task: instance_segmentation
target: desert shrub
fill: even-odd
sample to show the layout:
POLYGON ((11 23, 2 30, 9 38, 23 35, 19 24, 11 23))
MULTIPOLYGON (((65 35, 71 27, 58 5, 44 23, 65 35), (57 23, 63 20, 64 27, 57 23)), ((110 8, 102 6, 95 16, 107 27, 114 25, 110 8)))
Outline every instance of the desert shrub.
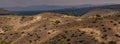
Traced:
POLYGON ((29 17, 23 16, 21 17, 21 21, 23 21, 25 19, 33 20, 34 17, 33 16, 29 17))
POLYGON ((33 20, 35 18, 32 16, 22 16, 20 20, 20 24, 21 23, 33 20))
POLYGON ((21 17, 22 19, 21 20, 27 17, 23 16, 21 17))
POLYGON ((61 44, 65 44, 62 40, 60 43, 61 44))
POLYGON ((107 44, 105 42, 101 42, 101 44, 107 44))
POLYGON ((116 42, 114 41, 109 41, 108 44, 116 44, 116 42))
POLYGON ((120 17, 120 15, 115 15, 118 17, 120 17))
POLYGON ((95 19, 96 21, 98 20, 102 20, 104 19, 100 17, 96 17, 95 19))
POLYGON ((80 16, 76 16, 80 18, 81 18, 81 14, 80 16))
POLYGON ((101 15, 97 14, 96 13, 96 17, 101 17, 101 15))
POLYGON ((119 17, 120 17, 120 13, 117 13, 116 16, 119 17))
POLYGON ((57 20, 56 19, 55 24, 59 24, 60 22, 61 21, 57 20))
POLYGON ((120 38, 120 35, 116 34, 115 35, 115 36, 120 38))
POLYGON ((68 13, 68 16, 73 16, 73 14, 72 13, 68 13))
POLYGON ((1 40, 0 44, 10 44, 10 42, 2 41, 1 40))

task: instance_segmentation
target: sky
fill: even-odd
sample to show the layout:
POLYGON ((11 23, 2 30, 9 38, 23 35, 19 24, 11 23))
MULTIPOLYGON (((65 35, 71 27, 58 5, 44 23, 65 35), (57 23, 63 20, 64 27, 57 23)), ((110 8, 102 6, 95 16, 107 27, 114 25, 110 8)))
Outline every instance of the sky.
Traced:
POLYGON ((0 7, 24 7, 38 5, 77 5, 90 4, 119 4, 120 2, 120 0, 0 0, 0 7))

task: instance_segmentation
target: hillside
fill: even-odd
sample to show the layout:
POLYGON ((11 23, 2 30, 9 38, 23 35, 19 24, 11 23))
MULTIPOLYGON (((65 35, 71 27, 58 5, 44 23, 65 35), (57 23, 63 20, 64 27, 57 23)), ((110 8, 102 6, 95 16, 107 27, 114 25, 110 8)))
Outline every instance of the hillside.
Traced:
POLYGON ((9 11, 2 8, 0 8, 0 15, 15 15, 15 13, 9 11))
POLYGON ((101 16, 92 17, 95 15, 88 15, 88 17, 70 16, 62 14, 54 13, 42 13, 37 15, 31 16, 20 16, 14 15, 4 16, 0 16, 0 39, 1 43, 16 44, 120 44, 120 15, 119 13, 105 16, 103 14, 102 18, 101 16))

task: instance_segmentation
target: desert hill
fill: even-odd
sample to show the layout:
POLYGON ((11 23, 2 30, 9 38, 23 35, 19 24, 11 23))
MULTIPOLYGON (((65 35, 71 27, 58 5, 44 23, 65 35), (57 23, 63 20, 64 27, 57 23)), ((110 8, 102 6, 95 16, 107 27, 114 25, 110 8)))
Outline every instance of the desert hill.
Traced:
MULTIPOLYGON (((120 16, 119 12, 116 14, 108 15, 107 13, 104 17, 104 15, 101 17, 100 15, 95 17, 92 17, 95 15, 89 15, 86 17, 82 16, 84 17, 76 16, 70 16, 62 14, 54 13, 42 13, 37 15, 31 16, 22 16, 12 15, 4 16, 0 16, 0 41, 1 41, 0 43, 13 44, 120 44, 120 16)), ((112 11, 108 11, 109 14, 112 11)), ((106 9, 105 11, 107 11, 106 9)))
POLYGON ((15 15, 15 13, 13 12, 11 12, 2 8, 0 8, 0 15, 15 15))

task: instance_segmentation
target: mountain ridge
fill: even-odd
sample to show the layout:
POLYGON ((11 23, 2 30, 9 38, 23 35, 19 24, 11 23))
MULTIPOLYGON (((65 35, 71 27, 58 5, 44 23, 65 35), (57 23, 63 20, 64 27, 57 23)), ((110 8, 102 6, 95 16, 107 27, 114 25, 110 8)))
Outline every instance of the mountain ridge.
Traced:
POLYGON ((64 6, 52 5, 35 5, 37 6, 33 5, 35 6, 22 7, 3 7, 6 9, 10 11, 40 11, 51 10, 55 10, 68 8, 77 7, 77 8, 88 7, 94 6, 95 5, 85 4, 83 5, 79 5, 73 6, 67 5, 69 6, 62 5, 64 6))
POLYGON ((37 11, 13 11, 21 15, 32 15, 41 13, 46 12, 51 12, 63 14, 69 14, 70 13, 77 16, 80 16, 85 14, 91 10, 98 9, 112 9, 116 11, 120 10, 119 9, 119 7, 118 7, 120 4, 115 4, 111 5, 107 5, 93 6, 85 7, 81 8, 77 7, 67 8, 61 9, 55 10, 57 9, 53 10, 49 10, 37 11))

